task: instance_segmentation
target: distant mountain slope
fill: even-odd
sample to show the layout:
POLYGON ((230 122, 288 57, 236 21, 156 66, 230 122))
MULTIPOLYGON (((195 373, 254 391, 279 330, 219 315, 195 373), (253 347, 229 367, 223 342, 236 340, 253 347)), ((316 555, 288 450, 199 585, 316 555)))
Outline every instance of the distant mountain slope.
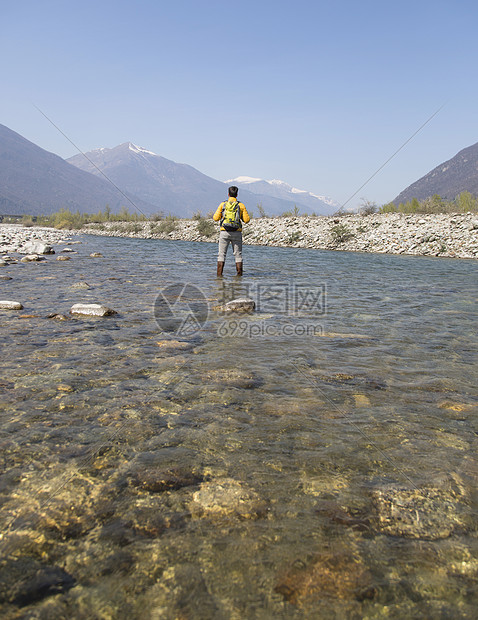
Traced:
MULTIPOLYGON (((0 214, 25 214, 36 215, 53 213, 63 208, 83 212, 96 212, 109 205, 112 211, 117 211, 123 206, 132 207, 121 193, 105 180, 78 169, 56 155, 39 147, 5 126, 0 125, 0 214)), ((144 211, 154 212, 154 207, 139 199, 133 198, 144 211)))
POLYGON ((243 176, 225 182, 229 185, 233 184, 257 194, 269 196, 286 200, 291 202, 301 210, 323 215, 329 215, 335 212, 340 208, 340 204, 333 200, 323 196, 319 196, 304 190, 300 190, 291 186, 283 181, 277 180, 267 180, 243 176))
MULTIPOLYGON (((79 155, 69 158, 68 162, 92 174, 100 175, 99 169, 122 189, 131 193, 153 204, 166 214, 170 213, 183 217, 189 217, 199 210, 204 214, 215 209, 219 203, 227 197, 227 184, 205 175, 189 165, 175 162, 129 142, 112 148, 100 148, 86 153, 87 157, 79 155)), ((258 195, 248 191, 241 191, 239 198, 258 216, 256 205, 261 202, 268 214, 279 214, 293 208, 293 202, 278 197, 258 195)))
POLYGON ((405 189, 392 201, 397 204, 406 202, 415 198, 422 200, 437 193, 444 198, 452 200, 463 191, 468 191, 478 196, 478 143, 462 150, 451 159, 441 164, 405 189))

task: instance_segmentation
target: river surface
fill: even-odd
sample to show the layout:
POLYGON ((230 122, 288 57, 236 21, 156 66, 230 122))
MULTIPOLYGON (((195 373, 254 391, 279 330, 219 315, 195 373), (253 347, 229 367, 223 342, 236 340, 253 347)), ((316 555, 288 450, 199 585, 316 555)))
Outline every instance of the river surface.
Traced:
POLYGON ((79 236, 70 261, 47 261, 3 266, 0 298, 23 302, 22 311, 0 311, 1 374, 0 613, 6 618, 155 618, 160 619, 329 618, 474 618, 478 604, 477 465, 478 401, 477 263, 473 261, 245 246, 244 278, 236 279, 231 254, 222 280, 215 278, 215 244, 79 236), (71 317, 68 310, 78 302, 106 304, 118 313, 105 318, 71 317), (228 315, 213 309, 231 298, 252 297, 258 306, 253 314, 228 315), (67 315, 69 320, 47 317, 52 313, 67 315))

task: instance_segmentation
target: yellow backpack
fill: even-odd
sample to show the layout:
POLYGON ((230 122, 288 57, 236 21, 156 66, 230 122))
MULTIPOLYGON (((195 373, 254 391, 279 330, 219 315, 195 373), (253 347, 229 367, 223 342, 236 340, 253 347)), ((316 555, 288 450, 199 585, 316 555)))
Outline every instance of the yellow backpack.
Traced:
POLYGON ((229 200, 225 202, 223 212, 223 217, 221 221, 221 226, 227 231, 234 231, 239 229, 241 220, 240 215, 239 201, 231 202, 229 200))

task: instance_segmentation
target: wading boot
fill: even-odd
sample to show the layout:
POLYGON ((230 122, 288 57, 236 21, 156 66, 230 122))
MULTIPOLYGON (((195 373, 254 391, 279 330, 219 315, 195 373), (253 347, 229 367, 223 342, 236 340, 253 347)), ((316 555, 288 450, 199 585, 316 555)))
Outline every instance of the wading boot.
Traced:
POLYGON ((217 277, 221 277, 223 274, 224 262, 217 261, 217 277))
POLYGON ((242 276, 243 274, 243 263, 241 262, 236 262, 236 275, 238 276, 242 276))

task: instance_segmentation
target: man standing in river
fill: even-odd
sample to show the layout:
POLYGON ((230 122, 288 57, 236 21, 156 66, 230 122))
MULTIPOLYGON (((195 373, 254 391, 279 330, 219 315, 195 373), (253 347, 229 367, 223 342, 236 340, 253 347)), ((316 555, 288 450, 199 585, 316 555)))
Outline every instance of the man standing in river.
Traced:
POLYGON ((251 220, 243 203, 237 200, 238 189, 235 185, 228 188, 228 200, 221 203, 213 216, 214 221, 220 221, 219 246, 217 268, 217 277, 222 276, 227 252, 229 244, 232 244, 235 259, 237 276, 242 276, 243 272, 242 243, 242 226, 241 221, 247 223, 251 220))

